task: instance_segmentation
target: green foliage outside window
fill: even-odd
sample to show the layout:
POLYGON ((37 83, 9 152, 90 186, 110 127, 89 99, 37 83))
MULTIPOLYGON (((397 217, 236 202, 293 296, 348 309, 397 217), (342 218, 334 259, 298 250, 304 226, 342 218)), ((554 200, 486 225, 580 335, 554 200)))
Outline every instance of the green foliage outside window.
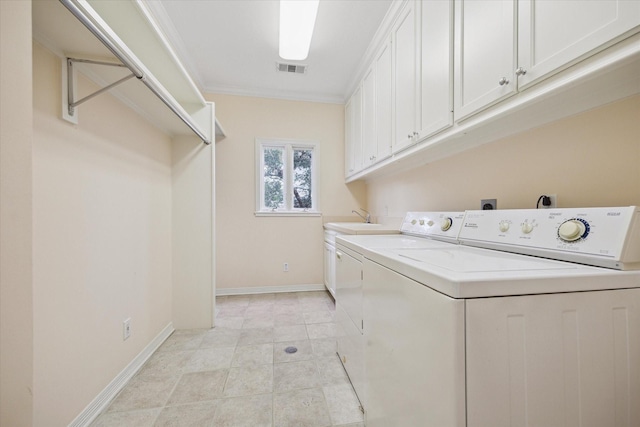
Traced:
POLYGON ((313 151, 306 149, 295 149, 293 152, 293 160, 294 180, 293 184, 294 208, 301 208, 308 209, 312 208, 311 189, 312 155, 313 151))
POLYGON ((264 200, 265 206, 274 210, 280 208, 284 202, 284 190, 283 188, 284 174, 283 149, 279 148, 266 148, 264 152, 264 200))

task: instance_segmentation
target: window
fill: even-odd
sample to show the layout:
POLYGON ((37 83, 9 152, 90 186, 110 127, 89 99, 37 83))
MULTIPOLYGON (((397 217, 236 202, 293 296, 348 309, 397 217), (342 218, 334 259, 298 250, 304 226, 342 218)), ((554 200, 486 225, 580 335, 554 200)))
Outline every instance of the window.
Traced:
POLYGON ((257 187, 256 196, 256 215, 319 215, 317 199, 317 181, 316 177, 318 148, 316 143, 294 141, 257 139, 256 144, 257 187))

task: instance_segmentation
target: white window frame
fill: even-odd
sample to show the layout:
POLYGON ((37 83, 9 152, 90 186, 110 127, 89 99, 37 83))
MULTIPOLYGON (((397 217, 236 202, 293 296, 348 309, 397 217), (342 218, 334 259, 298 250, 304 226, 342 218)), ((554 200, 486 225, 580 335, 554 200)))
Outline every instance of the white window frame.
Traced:
POLYGON ((319 144, 314 141, 309 141, 278 139, 257 138, 255 142, 256 174, 256 216, 320 216, 318 196, 318 190, 319 144), (264 168, 264 148, 277 148, 275 147, 284 149, 284 193, 285 197, 284 204, 284 208, 274 210, 264 206, 264 178, 263 174, 264 168), (311 149, 313 152, 311 164, 311 192, 312 208, 301 209, 293 207, 293 151, 296 149, 311 149))

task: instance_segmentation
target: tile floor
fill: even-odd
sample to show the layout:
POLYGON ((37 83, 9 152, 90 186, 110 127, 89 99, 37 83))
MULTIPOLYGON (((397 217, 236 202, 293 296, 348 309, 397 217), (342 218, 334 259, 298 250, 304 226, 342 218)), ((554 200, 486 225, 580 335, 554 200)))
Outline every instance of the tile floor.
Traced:
POLYGON ((114 400, 104 413, 95 420, 91 427, 199 426, 208 427, 257 427, 261 426, 284 427, 322 427, 326 426, 363 427, 363 418, 357 398, 336 353, 336 339, 342 332, 334 321, 335 307, 333 300, 326 291, 218 297, 217 301, 216 328, 209 330, 181 330, 173 333, 114 400), (287 347, 297 347, 297 353, 286 353, 287 347))

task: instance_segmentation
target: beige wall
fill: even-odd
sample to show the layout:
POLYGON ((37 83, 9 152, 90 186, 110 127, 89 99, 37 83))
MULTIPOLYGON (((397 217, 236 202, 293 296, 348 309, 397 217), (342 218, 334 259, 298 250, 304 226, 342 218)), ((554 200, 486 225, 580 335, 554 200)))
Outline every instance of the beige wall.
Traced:
POLYGON ((33 140, 32 111, 31 3, 26 1, 0 1, 0 426, 28 426, 32 424, 33 394, 33 315, 32 272, 32 144, 33 140))
POLYGON ((175 137, 172 146, 172 197, 173 269, 172 273, 173 291, 173 321, 175 329, 198 328, 208 328, 213 326, 214 296, 215 289, 214 276, 214 227, 213 208, 214 196, 212 191, 214 175, 213 170, 215 145, 206 145, 198 138, 194 136, 175 137))
MULTIPOLYGON (((35 43, 33 60, 34 86, 33 221, 34 289, 34 426, 63 426, 72 421, 172 320, 171 245, 171 142, 168 136, 160 132, 108 94, 102 94, 79 107, 79 126, 60 120, 61 96, 61 60, 35 43), (126 342, 122 337, 122 321, 131 317, 132 335, 126 342)), ((79 78, 79 93, 86 94, 97 88, 85 79, 79 78)))
POLYGON ((319 207, 325 217, 351 216, 351 210, 366 204, 364 183, 356 183, 348 186, 344 184, 344 109, 343 105, 278 100, 226 95, 208 95, 209 99, 216 102, 216 114, 228 136, 216 144, 216 218, 217 228, 216 251, 217 289, 277 286, 288 286, 323 283, 322 217, 255 217, 255 138, 279 138, 313 140, 320 142, 319 207), (289 272, 282 272, 284 262, 289 263, 289 272))
POLYGON ((479 209, 481 198, 497 198, 498 208, 533 208, 540 194, 557 194, 559 207, 640 205, 640 96, 636 96, 511 137, 432 163, 411 171, 369 181, 367 189, 369 206, 376 215, 383 215, 402 216, 406 211, 479 209))

